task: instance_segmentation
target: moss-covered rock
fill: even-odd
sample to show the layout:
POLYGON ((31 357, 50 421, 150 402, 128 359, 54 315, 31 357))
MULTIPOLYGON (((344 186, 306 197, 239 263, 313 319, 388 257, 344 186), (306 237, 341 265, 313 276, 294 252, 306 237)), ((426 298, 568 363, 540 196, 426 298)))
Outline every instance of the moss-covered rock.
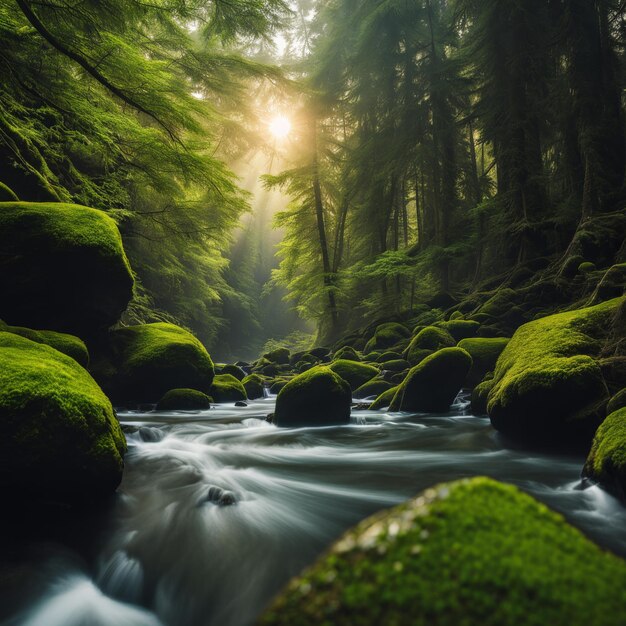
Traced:
POLYGON ((536 626, 540 624, 576 626, 621 626, 626 606, 626 562, 602 550, 548 508, 512 486, 480 477, 437 486, 393 509, 375 515, 344 534, 332 548, 300 576, 294 579, 260 619, 261 626, 291 625, 306 626, 368 626, 372 624, 463 626, 536 626))
POLYGON ((350 386, 352 390, 355 390, 378 375, 380 371, 374 366, 347 360, 338 360, 333 362, 329 365, 330 369, 341 376, 350 386))
POLYGON ((128 327, 112 331, 107 334, 105 343, 100 344, 93 360, 92 367, 95 378, 114 402, 155 402, 172 388, 192 388, 210 395, 214 373, 214 367, 210 357, 203 345, 189 332, 175 325, 166 323, 155 323, 128 327))
POLYGON ((17 324, 32 328, 43 328, 70 333, 82 337, 89 336, 99 329, 106 328, 117 322, 132 296, 133 278, 122 244, 121 236, 114 221, 101 211, 72 204, 52 203, 1 202, 0 207, 0 248, 2 252, 0 263, 0 317, 10 324, 17 324))
POLYGON ((622 408, 626 407, 626 387, 613 396, 609 401, 606 411, 608 415, 622 408))
POLYGON ((66 355, 71 357, 86 369, 89 364, 89 353, 85 344, 80 338, 64 333, 54 331, 40 330, 39 331, 22 327, 14 326, 9 326, 0 320, 0 331, 4 332, 8 332, 22 336, 33 341, 47 345, 66 355))
POLYGON ((382 364, 382 368, 387 371, 398 372, 402 372, 409 369, 411 366, 409 362, 403 359, 396 359, 398 360, 389 361, 382 364))
POLYGON ((580 263, 577 269, 579 274, 588 274, 592 272, 596 271, 596 267, 594 263, 590 262, 586 261, 588 262, 584 262, 580 263))
POLYGON ((284 347, 282 347, 274 350, 263 355, 263 358, 267 359, 270 363, 283 364, 289 364, 290 360, 290 350, 284 347))
POLYGON ((243 379, 242 382, 244 388, 248 399, 252 400, 264 397, 264 384, 263 380, 259 375, 255 374, 251 374, 243 379))
POLYGON ((179 388, 170 390, 161 398, 157 404, 156 409, 160 411, 174 411, 178 410, 191 411, 197 411, 208 410, 211 405, 211 398, 202 392, 192 389, 179 388))
POLYGON ((494 384, 493 373, 488 373, 484 380, 474 387, 471 397, 471 410, 474 415, 487 415, 487 410, 488 396, 494 384))
POLYGON ((406 360, 412 365, 416 365, 428 355, 443 348, 456 346, 456 342, 447 330, 433 326, 428 326, 419 331, 411 341, 406 351, 405 356, 406 360))
POLYGON ((354 399, 362 399, 374 396, 377 397, 386 390, 390 389, 393 385, 387 381, 377 378, 367 382, 356 390, 353 394, 354 399))
POLYGON ((274 379, 270 386, 269 391, 272 394, 277 395, 286 385, 289 381, 289 379, 274 379))
POLYGON ((219 374, 229 374, 233 376, 242 382, 246 376, 246 372, 241 368, 235 365, 227 364, 220 369, 219 374))
POLYGON ((97 497, 114 491, 121 480, 126 442, 110 402, 86 370, 73 359, 48 346, 11 333, 0 332, 0 469, 0 481, 3 491, 38 498, 70 497, 79 499, 97 497))
POLYGON ((589 442, 604 415, 608 395, 608 391, 599 366, 594 356, 598 354, 620 300, 614 300, 597 306, 553 315, 530 322, 519 328, 498 359, 494 377, 495 382, 488 399, 488 412, 494 428, 515 438, 538 442, 581 440, 589 442))
POLYGON ((278 394, 274 419, 275 424, 282 427, 323 426, 348 423, 350 418, 351 398, 351 392, 349 384, 329 367, 325 366, 316 366, 288 382, 278 394))
MULTIPOLYGON (((382 354, 378 355, 374 360, 377 362, 382 364, 386 362, 402 359, 402 354, 398 352, 392 351, 387 351, 382 354)), ((369 355, 370 359, 373 359, 373 353, 369 355)))
POLYGON ((373 403, 369 406, 369 410, 375 410, 387 408, 390 406, 400 386, 396 385, 385 391, 379 395, 373 403))
POLYGON ((399 388, 390 406, 391 411, 443 412, 448 410, 461 389, 472 364, 471 356, 463 349, 455 347, 442 349, 429 356, 411 370, 399 388))
POLYGON ((389 322, 377 326, 373 336, 366 345, 364 352, 367 354, 375 350, 384 350, 393 347, 405 339, 409 338, 411 334, 408 328, 401 324, 393 322, 389 322))
POLYGON ((244 401, 248 399, 245 388, 241 381, 229 374, 223 374, 214 376, 209 395, 213 398, 216 403, 231 403, 240 401, 244 401))
POLYGON ((457 342, 467 338, 476 337, 478 331, 480 327, 480 323, 473 320, 456 319, 445 322, 438 322, 437 327, 442 328, 448 332, 453 338, 457 342))
POLYGON ((361 362, 362 358, 351 346, 345 346, 335 352, 333 356, 333 360, 346 360, 358 362, 361 362))
POLYGON ((470 338, 459 341, 458 347, 467 351, 472 358, 472 366, 465 382, 466 387, 473 387, 483 380, 487 373, 494 371, 498 358, 508 343, 509 338, 470 338))
POLYGON ((621 408, 607 416, 596 432, 591 449, 584 470, 585 475, 599 482, 618 495, 626 501, 626 408, 621 408))
POLYGON ((460 320, 464 319, 464 316, 462 312, 458 310, 456 310, 451 313, 449 317, 449 320, 460 320))

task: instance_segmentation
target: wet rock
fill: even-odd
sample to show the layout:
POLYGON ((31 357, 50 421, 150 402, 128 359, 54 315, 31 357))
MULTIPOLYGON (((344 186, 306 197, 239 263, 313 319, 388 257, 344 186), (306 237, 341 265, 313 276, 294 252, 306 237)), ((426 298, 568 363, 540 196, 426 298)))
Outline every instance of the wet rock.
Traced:
POLYGON ((237 499, 234 493, 223 489, 217 486, 211 486, 208 491, 206 501, 207 502, 220 506, 230 506, 236 504, 237 499))
POLYGON ((235 402, 235 407, 243 408, 248 406, 248 404, 246 402, 242 401, 239 401, 235 402))

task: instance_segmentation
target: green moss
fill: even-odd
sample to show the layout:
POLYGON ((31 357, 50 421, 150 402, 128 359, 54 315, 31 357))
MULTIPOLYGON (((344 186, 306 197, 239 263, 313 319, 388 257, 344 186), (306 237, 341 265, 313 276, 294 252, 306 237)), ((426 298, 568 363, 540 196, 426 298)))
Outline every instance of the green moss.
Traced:
POLYGON ((464 315, 461 311, 457 310, 457 311, 452 312, 449 317, 449 320, 460 320, 464 319, 464 315))
POLYGON ((293 580, 260 619, 261 626, 291 625, 306 626, 366 626, 377 624, 400 626, 524 626, 553 625, 584 626, 621 626, 626 606, 626 565, 624 561, 600 549, 556 513, 514 487, 479 477, 433 487, 415 498, 391 510, 377 514, 347 532, 315 565, 293 580))
POLYGON ((400 386, 394 386, 380 394, 373 403, 369 406, 369 410, 376 410, 386 408, 390 406, 400 386))
POLYGON ((608 415, 622 408, 626 407, 626 387, 613 396, 608 403, 606 411, 608 415))
POLYGON ((10 324, 19 324, 27 327, 52 329, 82 336, 88 336, 117 322, 132 296, 133 278, 122 244, 121 236, 114 221, 101 211, 72 204, 52 203, 3 202, 0 206, 0 248, 3 254, 3 270, 0 274, 0 317, 10 324))
POLYGON ((578 273, 585 274, 587 274, 595 271, 596 267, 594 263, 590 262, 582 262, 578 267, 578 273))
POLYGON ((173 389, 169 391, 161 398, 157 404, 156 409, 160 411, 178 410, 193 411, 200 411, 209 409, 211 405, 211 399, 205 394, 194 389, 173 389))
POLYGON ((369 381, 354 391, 353 396, 356 399, 362 399, 374 396, 377 397, 382 393, 391 388, 393 385, 385 380, 377 378, 369 381))
POLYGON ((75 336, 59 332, 42 330, 38 331, 22 327, 14 326, 9 326, 0 320, 0 331, 4 332, 8 332, 22 336, 33 341, 47 345, 72 358, 85 368, 89 366, 89 353, 86 346, 82 340, 75 336))
POLYGON ((242 382, 244 388, 248 399, 252 400, 264 397, 264 388, 263 379, 259 375, 255 374, 250 375, 245 377, 242 382))
POLYGON ((461 389, 472 364, 471 356, 464 350, 455 347, 442 349, 429 356, 411 370, 399 388, 390 406, 391 411, 443 412, 448 410, 461 389))
POLYGON ((466 381, 466 386, 473 387, 483 380, 487 373, 494 371, 497 360, 509 341, 509 338, 468 338, 459 342, 458 347, 467 351, 472 358, 473 363, 466 381))
POLYGON ((447 331, 454 339, 456 343, 464 339, 475 337, 480 327, 480 323, 473 320, 466 320, 459 319, 455 320, 451 320, 446 322, 438 322, 437 327, 442 328, 447 331))
POLYGON ((489 373, 482 382, 475 386, 472 392, 471 399, 471 410, 474 415, 486 415, 487 411, 488 395, 495 383, 493 379, 493 373, 489 373))
POLYGON ((262 356, 271 363, 282 364, 289 364, 290 360, 290 352, 288 348, 282 347, 265 354, 262 356))
POLYGON ((230 374, 242 382, 246 376, 245 371, 239 367, 231 364, 228 364, 223 366, 219 372, 221 374, 230 374))
POLYGON ((271 394, 277 395, 286 385, 289 380, 287 379, 275 379, 272 383, 269 390, 271 394))
POLYGON ((341 376, 349 384, 351 389, 355 390, 379 374, 379 370, 374 366, 347 360, 336 360, 329 365, 330 369, 341 376))
POLYGON ((397 360, 402 358, 402 353, 392 351, 388 351, 374 358, 373 353, 369 355, 370 358, 382 364, 386 362, 397 360))
POLYGON ((172 388, 192 388, 210 395, 214 372, 214 367, 210 357, 203 345, 189 332, 175 325, 166 323, 155 323, 124 328, 108 332, 106 344, 101 346, 92 366, 95 377, 109 396, 116 402, 134 401, 139 402, 155 402, 172 388))
POLYGON ((329 367, 325 366, 317 366, 297 376, 286 384, 277 396, 274 423, 278 426, 322 426, 348 423, 350 418, 351 392, 349 384, 329 367))
POLYGON ((114 491, 121 479, 126 442, 110 402, 86 370, 73 359, 50 347, 11 333, 0 332, 0 476, 4 491, 27 492, 30 496, 47 498, 59 495, 80 498, 90 498, 114 491))
POLYGON ((617 493, 622 499, 626 500, 626 408, 621 408, 608 416, 597 430, 584 470, 584 474, 601 483, 609 489, 617 493))
POLYGON ((590 440, 603 416, 609 393, 594 355, 598 354, 620 300, 614 300, 597 306, 553 315, 530 322, 519 328, 498 359, 494 377, 495 383, 489 395, 488 412, 495 428, 513 437, 542 442, 553 440, 561 442, 577 439, 590 440))
POLYGON ((9 186, 2 182, 0 182, 0 202, 11 201, 16 201, 14 202, 20 201, 18 197, 15 193, 9 186))
POLYGON ((214 376, 212 385, 210 389, 210 394, 216 403, 230 403, 240 401, 244 401, 248 399, 245 388, 241 381, 229 374, 223 374, 214 376))
POLYGON ((508 288, 503 288, 496 291, 496 293, 492 296, 480 307, 479 312, 480 314, 495 318, 506 317, 512 307, 517 306, 519 297, 515 290, 508 288))
POLYGON ((401 359, 395 359, 397 360, 388 361, 382 364, 382 369, 393 372, 402 372, 409 369, 411 366, 407 360, 401 359))
POLYGON ((360 355, 352 347, 348 346, 344 346, 336 352, 333 356, 333 360, 348 360, 358 362, 362 360, 360 355))
POLYGON ((406 360, 413 365, 417 365, 422 360, 431 353, 443 348, 456 346, 456 342, 447 330, 433 326, 428 326, 417 333, 410 343, 405 355, 406 360))
POLYGON ((377 326, 373 336, 367 344, 364 351, 367 354, 376 350, 384 350, 392 347, 411 336, 410 330, 401 324, 393 322, 389 322, 377 326))

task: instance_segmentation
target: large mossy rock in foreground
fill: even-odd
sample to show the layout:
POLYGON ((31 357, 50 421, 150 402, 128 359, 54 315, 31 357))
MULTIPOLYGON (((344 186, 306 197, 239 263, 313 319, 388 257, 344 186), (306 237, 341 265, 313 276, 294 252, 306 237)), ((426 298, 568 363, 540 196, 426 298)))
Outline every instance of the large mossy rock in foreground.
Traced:
POLYGON ((62 498, 89 499, 113 492, 121 480, 126 442, 109 400, 88 373, 73 359, 49 347, 11 333, 0 332, 0 483, 4 496, 8 493, 44 499, 62 498))
POLYGON ((116 223, 103 212, 82 206, 60 203, 3 202, 0 206, 0 317, 8 323, 33 328, 43 328, 71 333, 81 337, 86 337, 117 322, 132 296, 133 280, 116 223))
POLYGON ((448 410, 462 387, 465 379, 472 365, 472 360, 469 354, 464 350, 455 347, 442 349, 427 357, 418 365, 411 369, 405 380, 400 386, 390 406, 390 411, 444 412, 448 410))
POLYGON ((321 626, 369 626, 373 624, 393 624, 397 626, 539 626, 621 626, 626 609, 626 562, 598 548, 558 515, 514 487, 483 477, 437 486, 402 505, 369 518, 345 534, 315 565, 293 580, 259 621, 264 626, 321 626))
POLYGON ((599 364, 594 357, 599 354, 622 299, 616 299, 596 306, 549 316, 527 323, 519 328, 498 359, 494 375, 494 384, 488 396, 488 413, 494 427, 507 435, 536 443, 579 441, 590 442, 605 413, 608 392, 599 364))
POLYGON ((82 366, 87 368, 89 364, 89 352, 84 342, 79 338, 69 334, 45 330, 36 330, 15 326, 9 326, 0 320, 0 332, 7 332, 19 335, 37 343, 45 344, 74 359, 82 366))
POLYGON ((189 332, 175 325, 166 323, 156 323, 128 327, 112 331, 107 334, 106 341, 93 356, 92 370, 96 379, 114 402, 156 402, 169 390, 179 388, 192 388, 209 395, 214 376, 214 367, 210 357, 203 345, 189 332))
POLYGON ((591 450, 584 468, 585 475, 599 482, 626 501, 626 408, 622 408, 610 414, 599 427, 595 435, 591 450))
POLYGON ((323 426, 348 423, 350 419, 351 403, 351 390, 349 384, 340 376, 327 366, 317 366, 297 376, 286 384, 278 394, 273 422, 278 426, 292 427, 311 426, 323 426))

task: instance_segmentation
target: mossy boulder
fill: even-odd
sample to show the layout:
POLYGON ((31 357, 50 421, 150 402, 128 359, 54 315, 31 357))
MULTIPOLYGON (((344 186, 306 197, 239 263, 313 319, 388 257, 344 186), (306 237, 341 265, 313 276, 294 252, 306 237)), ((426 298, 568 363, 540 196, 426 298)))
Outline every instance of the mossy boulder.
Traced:
POLYGON ((578 273, 583 274, 588 274, 595 271, 597 269, 594 263, 590 262, 586 261, 588 262, 582 262, 578 267, 578 273))
POLYGON ((356 390, 354 391, 353 396, 356 399, 362 399, 374 396, 377 397, 386 390, 390 389, 393 385, 387 381, 377 378, 367 382, 356 390))
POLYGON ((390 406, 398 390, 399 386, 396 385, 385 391, 379 395, 373 403, 369 406, 369 410, 376 410, 386 408, 390 406))
POLYGON ((160 411, 178 410, 191 411, 197 411, 208 410, 211 405, 211 398, 202 392, 192 389, 179 388, 170 390, 161 398, 157 404, 156 409, 160 411))
POLYGON ((488 396, 494 384, 493 373, 489 373, 484 380, 474 387, 471 397, 471 410, 474 415, 487 415, 487 410, 488 396))
POLYGON ((269 362, 279 364, 289 364, 290 360, 290 350, 284 347, 280 347, 263 355, 263 358, 267 359, 269 362))
POLYGON ((465 385, 469 387, 473 387, 483 380, 487 373, 494 371, 498 358, 508 343, 509 338, 469 338, 460 341, 458 347, 467 351, 472 358, 472 366, 466 380, 465 385))
POLYGON ((425 358, 421 363, 411 369, 404 381, 400 386, 390 406, 391 411, 445 412, 449 409, 461 388, 472 364, 471 356, 463 349, 455 347, 442 349, 425 358))
POLYGON ((333 360, 348 360, 358 362, 362 360, 361 356, 350 346, 344 346, 336 352, 333 356, 333 360))
POLYGON ((428 355, 443 348, 456 346, 456 342, 447 330, 433 326, 427 326, 418 332, 411 341, 405 353, 405 358, 412 365, 416 365, 428 355))
POLYGON ((230 364, 226 364, 220 369, 219 374, 229 374, 233 376, 242 382, 246 377, 246 373, 243 369, 238 366, 230 364))
POLYGON ((216 403, 231 403, 240 401, 244 401, 248 399, 245 388, 241 381, 229 374, 223 374, 214 376, 209 395, 213 398, 216 403))
POLYGON ((445 322, 438 322, 437 327, 442 328, 450 334, 456 342, 476 336, 480 327, 480 323, 473 320, 456 319, 445 322))
POLYGON ((404 340, 409 338, 411 334, 408 328, 401 324, 393 322, 387 322, 376 327, 373 337, 368 342, 364 350, 366 354, 376 350, 384 350, 393 347, 404 340))
POLYGON ((612 397, 607 405, 606 411, 608 415, 622 408, 626 407, 626 388, 617 393, 612 397))
POLYGON ((584 468, 585 475, 599 482, 620 496, 622 500, 626 500, 626 408, 622 408, 609 415, 599 427, 594 437, 593 443, 584 468))
POLYGON ((398 372, 402 372, 409 369, 412 366, 409 362, 403 359, 396 359, 398 360, 389 361, 382 364, 382 368, 387 371, 398 372))
POLYGON ((108 332, 105 343, 100 344, 98 352, 94 354, 92 369, 95 377, 114 402, 156 402, 169 390, 175 388, 192 388, 209 395, 214 375, 214 367, 210 357, 203 345, 189 332, 175 325, 167 323, 155 323, 124 328, 108 332))
POLYGON ((8 332, 19 335, 36 342, 47 345, 66 355, 71 357, 86 369, 89 364, 89 352, 84 342, 79 338, 69 334, 45 330, 36 330, 15 326, 9 326, 0 320, 0 331, 4 332, 8 332))
POLYGON ((456 310, 451 313, 449 317, 449 320, 460 320, 464 319, 464 316, 462 312, 458 310, 456 310))
POLYGON ((488 397, 488 412, 493 426, 498 430, 515 438, 537 443, 579 441, 589 442, 605 414, 608 392, 600 367, 595 357, 600 351, 612 318, 622 300, 617 299, 596 306, 553 315, 529 322, 518 329, 499 357, 494 374, 494 385, 488 397))
POLYGON ((0 247, 2 254, 0 261, 0 317, 8 323, 33 328, 44 328, 87 337, 116 323, 132 297, 133 277, 124 251, 120 234, 114 221, 102 211, 72 204, 56 203, 2 202, 0 206, 0 247))
POLYGON ((351 389, 355 390, 378 375, 380 371, 374 366, 347 360, 338 360, 333 362, 329 365, 330 369, 341 376, 349 384, 351 389))
POLYGON ((626 608, 626 562, 603 551, 559 515, 516 488, 481 476, 431 488, 404 504, 369 518, 344 534, 313 566, 291 581, 260 619, 261 626, 311 625, 366 626, 373 624, 471 626, 535 626, 539 624, 569 626, 621 626, 626 608))
POLYGON ((277 395, 286 385, 290 381, 287 379, 275 379, 270 386, 269 391, 272 394, 277 395))
POLYGON ((264 384, 263 380, 259 375, 255 374, 251 374, 243 379, 242 382, 244 388, 248 399, 252 400, 264 397, 264 384))
MULTIPOLYGON (((373 359, 377 362, 382 364, 391 361, 402 359, 402 354, 398 352, 392 351, 387 351, 373 359)), ((370 359, 373 358, 372 354, 369 355, 370 359)))
POLYGON ((113 492, 121 480, 126 442, 109 400, 86 370, 73 359, 50 347, 11 333, 0 332, 0 482, 5 493, 46 499, 50 498, 91 499, 113 492))
POLYGON ((327 366, 316 366, 290 380, 277 395, 274 423, 281 427, 323 426, 348 423, 350 419, 351 399, 351 390, 349 385, 342 377, 327 366))

